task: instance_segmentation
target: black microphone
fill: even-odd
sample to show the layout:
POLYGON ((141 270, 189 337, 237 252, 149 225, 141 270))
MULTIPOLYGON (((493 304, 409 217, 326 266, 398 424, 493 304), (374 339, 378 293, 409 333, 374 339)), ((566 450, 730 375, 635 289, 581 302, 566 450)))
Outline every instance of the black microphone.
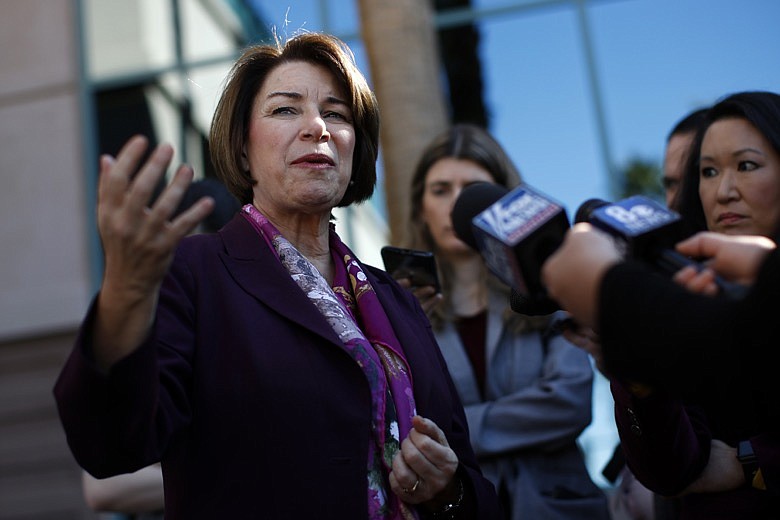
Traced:
POLYGON ((608 205, 612 203, 597 198, 593 198, 587 200, 581 204, 575 213, 574 222, 575 223, 589 222, 590 217, 594 210, 608 205))
POLYGON ((681 237, 681 217, 654 200, 640 195, 637 195, 614 203, 610 203, 599 199, 589 199, 582 204, 575 214, 575 222, 587 222, 616 238, 622 247, 625 256, 644 259, 666 272, 671 266, 688 260, 671 249, 681 237))
POLYGON ((511 191, 499 185, 488 183, 475 183, 464 188, 455 203, 451 216, 455 235, 480 253, 489 269, 513 290, 510 304, 516 312, 533 315, 548 314, 560 309, 559 305, 550 298, 541 282, 541 268, 544 262, 560 245, 570 224, 562 205, 527 185, 521 185, 511 191))
MULTIPOLYGON (((698 270, 702 269, 703 265, 681 254, 672 248, 682 237, 682 220, 680 215, 657 202, 640 194, 614 203, 610 203, 599 199, 589 199, 580 206, 575 215, 575 222, 588 222, 614 237, 624 256, 644 260, 665 274, 672 275, 684 267, 693 266, 698 270)), ((742 298, 747 291, 747 287, 726 281, 716 276, 715 282, 723 294, 733 298, 742 298)))

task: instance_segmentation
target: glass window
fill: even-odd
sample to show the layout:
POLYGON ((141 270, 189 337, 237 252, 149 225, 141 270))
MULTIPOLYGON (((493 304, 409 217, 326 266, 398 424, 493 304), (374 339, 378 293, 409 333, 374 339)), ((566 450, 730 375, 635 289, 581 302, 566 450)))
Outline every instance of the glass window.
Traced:
POLYGON ((182 32, 181 38, 183 58, 186 62, 191 62, 228 55, 235 52, 236 47, 241 46, 246 38, 242 24, 236 13, 222 2, 187 0, 179 1, 182 32))
POLYGON ((119 75, 127 75, 152 69, 172 66, 175 61, 174 36, 170 3, 153 0, 142 0, 131 2, 120 0, 85 0, 85 6, 89 71, 93 81, 119 75))

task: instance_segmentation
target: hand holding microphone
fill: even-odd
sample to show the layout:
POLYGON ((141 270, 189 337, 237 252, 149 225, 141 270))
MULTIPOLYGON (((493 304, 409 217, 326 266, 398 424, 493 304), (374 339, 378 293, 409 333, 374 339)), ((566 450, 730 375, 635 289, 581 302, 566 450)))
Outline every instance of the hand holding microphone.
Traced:
MULTIPOLYGON (((682 221, 680 215, 649 198, 637 195, 611 204, 597 199, 591 199, 582 204, 576 213, 576 221, 589 223, 614 237, 626 257, 640 259, 656 269, 680 282, 682 274, 688 273, 685 279, 689 280, 696 274, 705 270, 705 265, 683 255, 673 248, 680 238, 682 221)), ((707 272, 705 276, 697 279, 703 284, 708 281, 711 286, 706 292, 711 295, 719 293, 731 298, 740 299, 745 295, 747 288, 737 283, 730 282, 711 272, 707 272)))
MULTIPOLYGON (((551 313, 561 308, 549 295, 541 276, 541 267, 547 259, 560 245, 569 227, 564 208, 550 198, 527 185, 521 185, 510 192, 501 186, 480 182, 464 189, 455 204, 452 215, 454 229, 459 238, 481 253, 491 271, 512 288, 511 307, 516 312, 533 315, 551 313)), ((670 248, 679 237, 680 216, 646 197, 634 197, 613 204, 597 199, 591 199, 582 204, 576 213, 575 222, 590 222, 616 239, 613 245, 622 255, 640 258, 671 274, 686 264, 687 260, 670 248)), ((580 269, 575 264, 573 274, 580 269)))
MULTIPOLYGON (((695 257, 707 258, 705 264, 706 268, 705 272, 714 272, 733 282, 746 285, 752 285, 767 254, 776 248, 776 244, 768 238, 761 236, 734 236, 711 232, 701 232, 675 245, 676 249, 683 254, 695 257)), ((675 277, 675 281, 696 292, 712 293, 712 290, 699 291, 689 285, 690 280, 696 281, 696 272, 679 272, 675 277)))
POLYGON ((611 266, 623 260, 623 254, 613 238, 588 223, 579 223, 574 225, 566 235, 562 244, 545 262, 541 273, 543 282, 550 296, 577 319, 578 324, 592 328, 597 324, 598 296, 602 277, 611 266))
MULTIPOLYGON (((564 308, 571 304, 584 311, 580 306, 587 302, 593 306, 597 303, 588 292, 597 288, 583 286, 586 269, 598 262, 598 280, 609 265, 627 257, 639 259, 672 277, 686 266, 700 272, 705 267, 676 251, 673 246, 680 238, 681 216, 647 197, 636 196, 613 203, 593 198, 582 204, 576 214, 575 222, 591 224, 587 227, 578 226, 566 235, 569 226, 564 207, 526 184, 509 191, 495 184, 479 183, 464 188, 453 208, 452 221, 456 235, 482 255, 489 269, 512 288, 511 306, 514 311, 525 314, 549 314, 561 308, 562 298, 568 299, 578 286, 587 287, 580 301, 570 301, 564 308), (572 237, 570 248, 561 254, 571 255, 567 273, 554 269, 542 279, 542 267, 564 240, 565 235, 572 237), (573 287, 563 287, 556 283, 557 276, 564 276, 573 287)), ((734 298, 744 297, 746 287, 713 277, 720 292, 734 298)), ((594 311, 590 310, 586 319, 591 326, 594 311)))
MULTIPOLYGON (((489 269, 512 288, 510 304, 515 312, 532 315, 548 314, 560 309, 559 304, 550 297, 541 276, 542 265, 561 243, 569 226, 564 208, 552 199, 525 184, 510 191, 496 184, 479 183, 464 188, 452 210, 452 221, 456 235, 482 255, 489 269)), ((613 204, 597 199, 591 199, 582 204, 576 214, 575 222, 591 222, 617 240, 612 245, 624 256, 641 258, 671 274, 684 265, 687 260, 670 248, 679 235, 680 216, 645 197, 633 197, 613 204)), ((579 271, 575 264, 573 273, 579 271)))

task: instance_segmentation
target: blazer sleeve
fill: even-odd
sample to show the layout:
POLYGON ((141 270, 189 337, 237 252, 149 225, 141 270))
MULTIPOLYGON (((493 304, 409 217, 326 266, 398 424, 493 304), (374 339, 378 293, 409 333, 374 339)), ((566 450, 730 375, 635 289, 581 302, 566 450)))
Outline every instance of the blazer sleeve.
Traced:
MULTIPOLYGON (((561 336, 553 336, 549 341, 538 378, 530 385, 493 400, 467 405, 466 412, 471 433, 472 446, 479 457, 505 454, 519 450, 532 448, 538 450, 551 452, 571 444, 591 422, 593 373, 587 354, 574 346, 561 336)), ((522 344, 515 348, 524 348, 522 344)))
POLYGON ((630 394, 620 382, 612 380, 609 387, 615 400, 615 421, 626 462, 638 480, 648 488, 662 495, 670 496, 680 493, 701 473, 710 457, 710 443, 712 436, 703 414, 696 407, 684 405, 681 401, 657 391, 648 397, 639 398, 630 394))
POLYGON ((650 272, 641 264, 628 262, 616 265, 607 272, 602 282, 599 305, 599 329, 605 366, 611 376, 645 383, 682 397, 694 395, 698 389, 728 383, 751 393, 753 397, 751 405, 763 410, 761 420, 775 430, 780 424, 780 408, 776 406, 778 396, 775 371, 778 361, 777 338, 780 334, 780 256, 780 250, 774 250, 766 259, 755 282, 746 297, 736 300, 721 296, 709 297, 690 293, 673 282, 650 272))
POLYGON ((101 372, 94 363, 91 351, 92 340, 91 333, 95 315, 95 299, 82 325, 74 347, 59 376, 54 388, 55 398, 68 443, 79 465, 98 479, 134 471, 160 460, 170 438, 188 423, 190 415, 188 391, 191 370, 190 359, 194 341, 188 292, 185 288, 187 277, 183 263, 174 262, 161 290, 156 320, 148 337, 137 349, 111 367, 108 373, 101 372), (161 320, 166 323, 166 341, 159 337, 161 320))
POLYGON ((626 262, 610 268, 602 281, 599 305, 599 325, 605 369, 611 376, 664 388, 675 394, 694 392, 702 383, 703 367, 714 369, 728 367, 735 346, 744 343, 743 332, 747 331, 744 314, 739 311, 739 302, 723 297, 708 297, 690 293, 670 280, 650 271, 638 262, 626 262))

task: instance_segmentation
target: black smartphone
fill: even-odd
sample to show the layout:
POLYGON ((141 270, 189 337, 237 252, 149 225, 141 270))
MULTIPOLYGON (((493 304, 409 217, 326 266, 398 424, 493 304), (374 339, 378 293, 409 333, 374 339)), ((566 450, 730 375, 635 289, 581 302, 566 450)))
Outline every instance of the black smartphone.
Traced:
POLYGON ((417 287, 422 286, 434 286, 437 293, 441 291, 435 259, 433 253, 429 251, 416 250, 390 246, 384 246, 381 250, 381 255, 385 266, 385 270, 395 278, 409 278, 413 286, 417 287))

